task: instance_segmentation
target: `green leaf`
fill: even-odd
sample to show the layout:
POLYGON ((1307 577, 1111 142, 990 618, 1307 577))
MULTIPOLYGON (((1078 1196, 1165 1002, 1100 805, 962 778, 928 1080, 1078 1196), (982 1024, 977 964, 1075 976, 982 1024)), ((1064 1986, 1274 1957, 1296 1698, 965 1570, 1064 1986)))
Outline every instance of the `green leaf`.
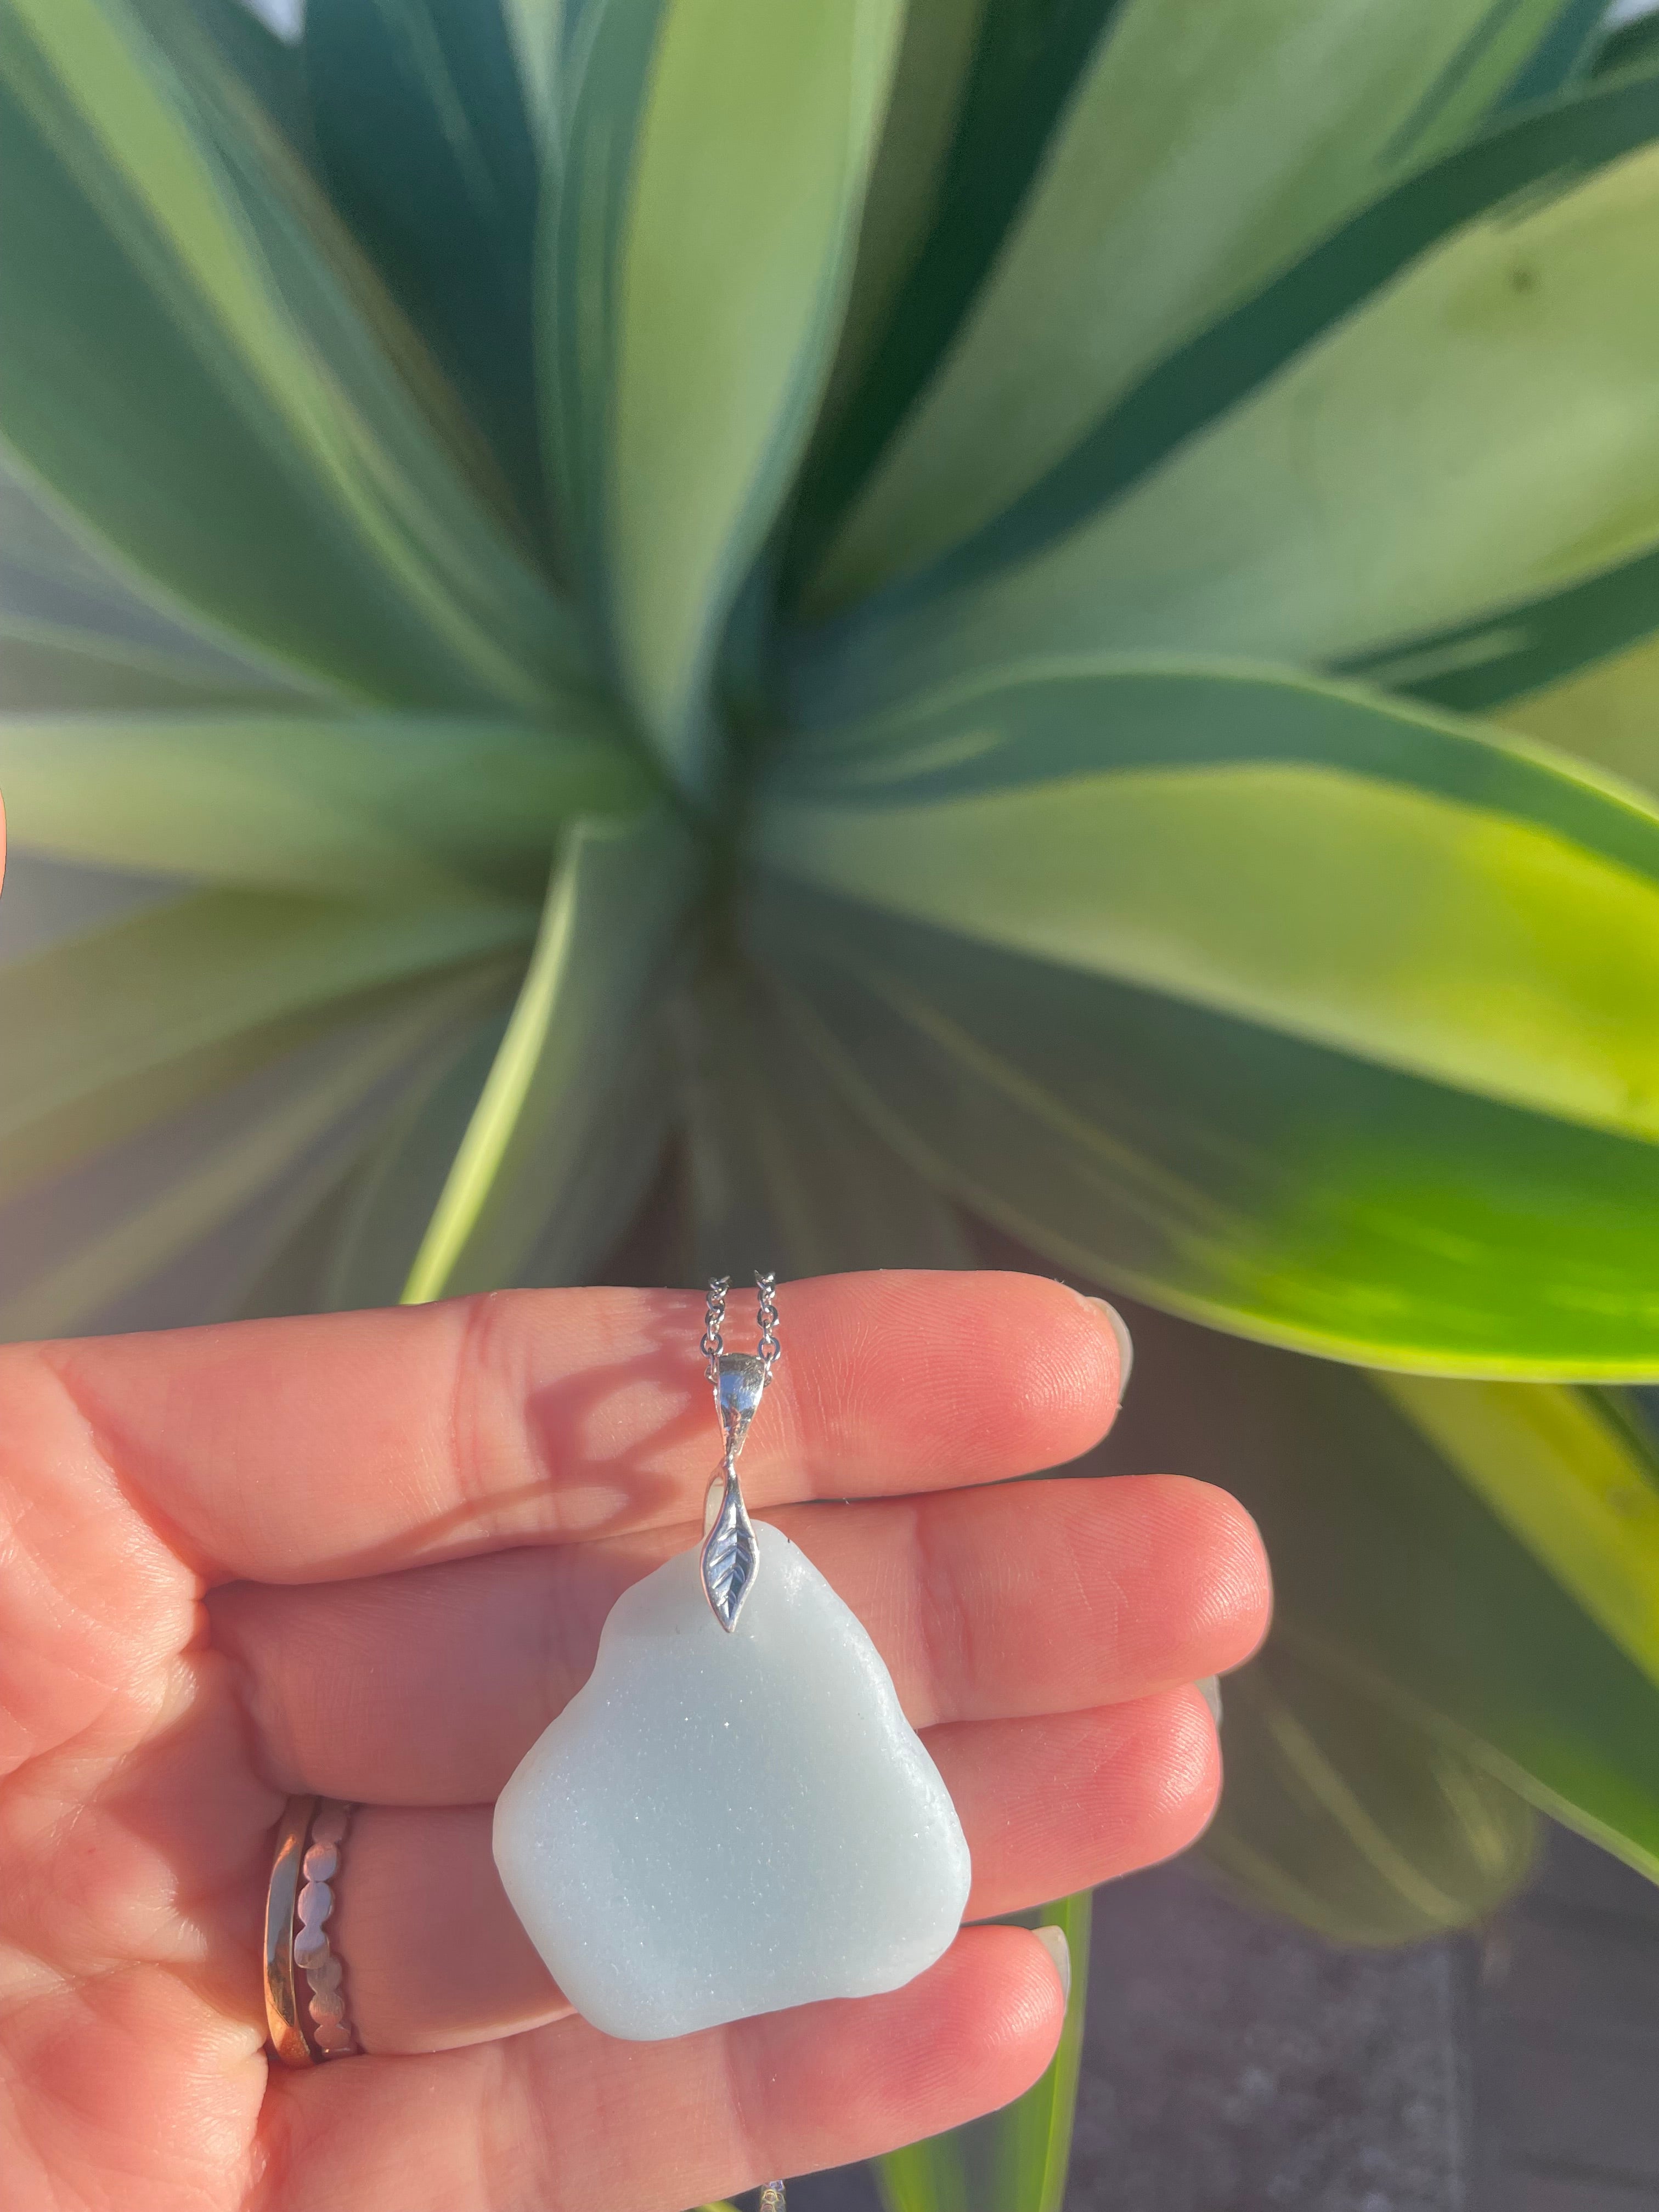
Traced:
POLYGON ((800 1276, 892 1267, 953 1268, 974 1265, 970 1246, 955 1210, 823 1081, 819 1060, 803 1034, 812 1020, 809 1011, 757 969, 733 967, 702 972, 679 1012, 680 1070, 699 1275, 728 1274, 739 1280, 756 1270, 800 1276))
POLYGON ((580 11, 577 3, 567 9, 566 0, 501 0, 503 21, 517 70, 533 143, 539 155, 552 149, 557 127, 557 93, 561 51, 564 38, 566 12, 574 16, 580 11))
POLYGON ((1644 1430, 1613 1395, 1556 1389, 1519 1389, 1499 1383, 1448 1383, 1421 1376, 1380 1378, 1377 1386, 1620 1650, 1659 1686, 1659 1457, 1644 1430))
POLYGON ((1571 672, 1615 653, 1652 632, 1656 587, 1659 587, 1659 547, 1534 599, 1439 629, 1376 652, 1361 652, 1339 665, 1339 671, 1460 712, 1507 715, 1515 696, 1547 688, 1571 672))
POLYGON ((375 899, 534 902, 544 887, 560 823, 580 813, 635 809, 650 796, 651 775, 597 710, 555 729, 529 724, 395 714, 343 719, 272 714, 0 718, 0 779, 18 842, 60 857, 197 876, 210 881, 375 899))
POLYGON ((189 657, 82 630, 0 614, 0 691, 9 712, 20 716, 61 712, 100 715, 126 708, 142 714, 173 710, 188 714, 214 708, 258 708, 282 702, 281 692, 261 693, 237 674, 189 657))
POLYGON ((100 557, 0 445, 0 695, 9 712, 244 705, 268 709, 306 702, 306 695, 283 683, 274 671, 180 620, 143 590, 143 580, 100 557))
POLYGON ((757 849, 771 872, 746 924, 753 951, 811 1006, 818 1047, 847 1093, 930 1178, 1049 1255, 1218 1324, 1350 1358, 1452 1372, 1630 1377, 1659 1370, 1659 1310, 1650 1260, 1659 1218, 1652 1012, 1659 983, 1655 817, 1632 798, 1541 752, 1310 679, 1076 665, 946 694, 906 718, 798 745, 782 759, 757 815, 757 849))
POLYGON ((243 892, 204 892, 161 906, 0 968, 0 1035, 6 1038, 6 1083, 0 1093, 0 1196, 15 1193, 246 1076, 325 1029, 336 1029, 372 995, 468 966, 499 977, 501 961, 528 933, 531 917, 524 909, 477 905, 405 910, 243 892))
POLYGON ((1565 88, 1583 80, 1592 68, 1602 27, 1608 12, 1607 0, 1555 0, 1553 19, 1528 60, 1505 88, 1499 106, 1503 111, 1551 99, 1565 88))
POLYGON ((546 1210, 540 1227, 512 1279, 536 1287, 590 1284, 636 1219, 661 1168, 665 1149, 677 1133, 669 1057, 654 990, 647 988, 635 1024, 611 1066, 601 1067, 582 1106, 588 1109, 580 1174, 571 1181, 558 1207, 546 1210))
POLYGON ((629 696, 676 777, 696 787, 707 780, 708 678, 721 623, 767 532, 805 441, 830 362, 901 13, 896 0, 809 0, 780 11, 772 0, 732 0, 713 13, 695 0, 602 0, 584 14, 545 277, 549 430, 565 516, 629 696))
MULTIPOLYGON (((1234 1491, 1258 1521, 1275 1573, 1275 1627, 1268 1650, 1430 1733, 1535 1805, 1659 1878, 1659 1694, 1652 1663, 1639 1667, 1487 1503, 1507 1493, 1515 1434, 1572 1435, 1577 1419, 1560 1411, 1587 1394, 1521 1386, 1430 1385, 1445 1405, 1467 1390, 1512 1401, 1513 1428, 1477 1417, 1453 1459, 1401 1400, 1399 1382, 1208 1334, 1147 1310, 1135 1313, 1136 1387, 1113 1448, 1128 1464, 1169 1464, 1234 1491)), ((1652 1491, 1655 1456, 1633 1428, 1602 1414, 1592 1393, 1586 1417, 1604 1420, 1632 1496, 1652 1491)), ((1237 1764, 1231 1684, 1227 1720, 1230 1778, 1237 1764)), ((1555 1468, 1569 1493, 1581 1480, 1565 1459, 1555 1468)), ((1650 1548, 1644 1539, 1629 1571, 1642 1572, 1650 1548)))
MULTIPOLYGON (((434 1042, 477 995, 477 981, 463 977, 434 990, 400 994, 368 1018, 344 1023, 234 1086, 203 1097, 174 1127, 145 1131, 54 1187, 43 1203, 24 1200, 0 1209, 0 1339, 54 1334, 94 1325, 129 1296, 229 1224, 288 1184, 290 1206, 334 1182, 434 1042)), ((234 1250, 233 1273, 253 1271, 261 1257, 258 1238, 273 1235, 270 1221, 253 1213, 234 1250)))
POLYGON ((1620 654, 1578 671, 1559 684, 1504 704, 1500 712, 1503 726, 1582 758, 1605 772, 1624 777, 1659 796, 1659 639, 1648 638, 1620 654))
POLYGON ((572 624, 470 477, 438 379, 285 142, 225 69, 215 46, 178 9, 149 9, 166 50, 128 0, 5 0, 0 9, 0 185, 8 210, 8 250, 0 270, 0 404, 7 434, 33 470, 121 553, 211 621, 275 656, 366 697, 466 708, 539 708, 573 679, 580 662, 572 624))
MULTIPOLYGON (((951 564, 817 641, 804 661, 805 696, 816 716, 902 699, 933 681, 1035 655, 1077 648, 1254 653, 1358 668, 1391 685, 1419 684, 1448 670, 1513 658, 1510 691, 1546 681, 1551 667, 1528 665, 1530 633, 1560 601, 1565 619, 1552 652, 1572 649, 1566 594, 1594 592, 1653 554, 1659 534, 1659 434, 1648 399, 1655 326, 1648 294, 1625 280, 1659 245, 1659 149, 1650 143, 1463 223, 1104 507, 1081 511, 1072 492, 1033 494, 1039 514, 1006 516, 951 564)), ((1659 86, 1643 80, 1593 94, 1609 143, 1659 123, 1659 86)), ((1617 644, 1585 616, 1579 658, 1617 644)), ((1246 384, 1261 371, 1247 348, 1240 358, 1246 384)), ((1093 497, 1091 459, 1079 484, 1093 497)))
POLYGON ((275 33, 245 0, 138 0, 141 6, 155 10, 183 8, 201 33, 210 40, 225 64, 301 158, 314 169, 318 164, 298 44, 275 33))
POLYGON ((1060 1927, 1066 1934, 1072 1957, 1072 1986, 1057 2055, 1037 2083, 1007 2106, 965 2126, 877 2160, 874 2166, 885 2212, 1061 2212, 1065 2197, 1087 1996, 1092 1897, 1087 1891, 1031 1911, 1006 1917, 1014 1925, 1060 1927))
POLYGON ((655 1164, 655 1147, 641 1143, 638 1114, 661 1115, 662 1082, 650 1082, 648 1031, 663 979, 698 883, 695 852, 686 832, 665 809, 630 825, 580 823, 568 833, 548 893, 539 938, 516 1005, 403 1291, 410 1303, 514 1281, 533 1260, 544 1279, 560 1279, 596 1261, 622 1229, 655 1164), (616 1110, 619 1089, 635 1109, 624 1117, 616 1110))
POLYGON ((306 1310, 346 1310, 392 1304, 398 1300, 506 1031, 509 1006, 491 1010, 456 1041, 447 1058, 431 1066, 423 1082, 408 1086, 347 1189, 337 1194, 325 1234, 313 1240, 314 1271, 306 1310))
MULTIPOLYGON (((986 0, 952 136, 934 191, 935 219, 906 274, 886 326, 853 397, 808 462, 794 517, 788 567, 793 582, 811 575, 843 509, 941 360, 1031 186, 1052 131, 1121 0, 986 0)), ((909 122, 919 155, 930 134, 909 122)), ((909 20, 946 12, 944 9, 911 8, 909 20)), ((948 80, 938 88, 946 100, 956 91, 948 80)), ((894 128, 910 120, 895 110, 894 128)))
POLYGON ((397 1303, 502 1037, 513 1000, 514 977, 498 1004, 483 999, 447 1031, 423 1065, 413 1070, 375 1132, 336 1181, 286 1218, 283 1233, 238 1299, 237 1317, 374 1308, 397 1303))
POLYGON ((1627 70, 1652 69, 1659 60, 1659 22, 1650 14, 1620 24, 1609 34, 1595 56, 1594 70, 1598 76, 1627 70))
POLYGON ((885 117, 865 198, 846 313, 817 428, 820 441, 856 391, 873 350, 904 297, 935 218, 942 216, 952 146, 984 19, 1003 10, 1004 0, 935 0, 935 5, 907 7, 885 117))
POLYGON ((1144 668, 1078 661, 947 691, 903 715, 796 749, 763 807, 756 848, 769 865, 825 890, 1007 950, 1171 995, 1495 1099, 1652 1141, 1659 1127, 1659 812, 1537 749, 1359 692, 1277 672, 1144 668))
MULTIPOLYGON (((298 1224, 305 1288, 289 1310, 340 1310, 391 1304, 402 1295, 501 1046, 507 1015, 492 1011, 456 1041, 455 1049, 406 1091, 348 1186, 328 1197, 328 1223, 298 1224)), ((550 1208, 546 1193, 530 1189, 520 1234, 506 1262, 512 1271, 492 1287, 590 1281, 633 1218, 655 1171, 669 1131, 672 1099, 660 1037, 648 1018, 635 1024, 614 1077, 602 1077, 581 1153, 580 1176, 550 1208)))
POLYGON ((1558 10, 1553 0, 1398 0, 1387 9, 1333 10, 1328 0, 1237 0, 1173 24, 1164 0, 1132 0, 1118 12, 1058 125, 1042 170, 933 382, 909 413, 832 548, 812 594, 816 609, 843 602, 941 552, 988 521, 1069 453, 1140 374, 1247 295, 1407 167, 1455 144, 1498 94, 1558 10))
POLYGON ((1389 1946, 1421 1940, 1482 1919, 1524 1883, 1537 1854, 1538 1817, 1528 1802, 1455 1741, 1276 1643, 1249 1667, 1228 1678, 1225 1692, 1226 1786, 1216 1816, 1198 1850, 1233 1893, 1344 1944, 1389 1946))
POLYGON ((1649 1378, 1659 1369, 1659 1304, 1650 1285, 1659 1190, 1651 1147, 1528 1115, 1148 994, 809 894, 775 890, 756 903, 754 941, 814 1010, 827 1075, 912 1164, 957 1200, 1068 1268, 1091 1274, 1213 1325, 1339 1358, 1449 1372, 1649 1378))
POLYGON ((507 27, 496 0, 310 0, 302 47, 315 137, 334 199, 490 438, 520 513, 534 519, 543 501, 532 359, 532 288, 539 168, 507 27))
MULTIPOLYGON (((988 526, 919 576, 880 595, 872 611, 878 631, 888 613, 960 584, 978 582, 1085 525, 1199 431, 1261 386, 1300 350, 1395 279, 1406 266, 1471 222, 1495 216, 1659 137, 1659 85, 1640 82, 1603 87, 1537 109, 1486 132, 1384 193, 1266 286, 1154 366, 1050 471, 988 526)), ((1558 614, 1535 610, 1528 635, 1517 641, 1522 660, 1605 650, 1604 629, 1613 623, 1616 639, 1632 634, 1631 585, 1577 586, 1563 596, 1558 614)), ((1500 682, 1509 651, 1486 639, 1469 669, 1470 641, 1451 654, 1464 683, 1487 665, 1500 682)), ((856 616, 830 630, 830 646, 862 634, 856 616)))

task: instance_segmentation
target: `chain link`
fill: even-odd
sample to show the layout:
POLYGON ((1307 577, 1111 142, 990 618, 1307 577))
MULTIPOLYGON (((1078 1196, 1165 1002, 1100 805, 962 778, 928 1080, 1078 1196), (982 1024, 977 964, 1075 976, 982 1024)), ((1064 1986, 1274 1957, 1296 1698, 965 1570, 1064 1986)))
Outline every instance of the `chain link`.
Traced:
POLYGON ((769 1380, 781 1352, 777 1331, 778 1312, 775 1296, 775 1273, 757 1273, 755 1278, 757 1290, 758 1351, 762 1362, 764 1379, 769 1380))
POLYGON ((723 1351, 723 1328, 726 1299, 730 1286, 730 1277, 711 1279, 708 1293, 705 1328, 699 1346, 705 1357, 707 1378, 711 1386, 718 1385, 719 1361, 723 1351))
MULTIPOLYGON (((719 1383, 719 1362, 723 1352, 723 1333, 731 1278, 712 1278, 708 1289, 705 1328, 699 1346, 706 1360, 706 1376, 712 1387, 719 1383)), ((757 1297, 758 1352, 767 1381, 781 1355, 775 1273, 756 1273, 757 1297)))

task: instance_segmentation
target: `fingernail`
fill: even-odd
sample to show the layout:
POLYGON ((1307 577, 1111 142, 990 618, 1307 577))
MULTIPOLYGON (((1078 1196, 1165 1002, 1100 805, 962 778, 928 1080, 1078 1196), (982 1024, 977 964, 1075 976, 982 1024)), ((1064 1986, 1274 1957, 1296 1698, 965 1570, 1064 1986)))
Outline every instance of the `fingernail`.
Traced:
POLYGON ((1218 1729, 1221 1726, 1224 1716, 1223 1700, 1218 1677, 1213 1675, 1198 1680, 1195 1685, 1205 1699, 1218 1729))
POLYGON ((1119 1358, 1119 1398, 1121 1401, 1127 1388, 1133 1364, 1133 1344, 1128 1327, 1121 1314, 1105 1299, 1090 1296, 1084 1302, 1097 1310, 1106 1319, 1117 1344, 1119 1358))
POLYGON ((1045 1924, 1032 1931, 1051 1958, 1060 1982, 1063 1997, 1069 2001, 1072 1980, 1072 1965, 1068 1942, 1063 1929, 1057 1926, 1045 1924))

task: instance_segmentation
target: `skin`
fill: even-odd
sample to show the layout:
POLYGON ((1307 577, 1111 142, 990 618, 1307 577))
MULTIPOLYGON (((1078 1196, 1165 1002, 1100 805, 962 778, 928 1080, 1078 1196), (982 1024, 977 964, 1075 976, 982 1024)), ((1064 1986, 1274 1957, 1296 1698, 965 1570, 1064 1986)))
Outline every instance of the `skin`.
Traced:
MULTIPOLYGON (((890 1996, 816 2005, 657 2045, 609 2041, 568 2011, 501 1898, 489 1854, 489 1802, 528 1744, 586 1675, 605 1610, 625 1584, 698 1538, 715 1440, 696 1343, 702 1300, 682 1293, 600 1290, 508 1293, 429 1307, 0 1349, 0 2166, 11 2212, 661 2212, 917 2139, 1006 2102, 1040 2075, 1059 2036, 1063 1995, 1051 1958, 1024 1929, 968 1925, 938 1966, 890 1996), (331 1926, 367 2056, 299 2073, 266 2063, 258 1948, 273 1832, 288 1793, 306 1788, 358 1800, 331 1926)), ((1265 1632, 1269 1580, 1254 1524, 1224 1492, 1165 1475, 1024 1482, 1091 1447, 1115 1412, 1119 1352, 1103 1314, 1059 1285, 1026 1276, 879 1273, 785 1286, 782 1359, 743 1459, 749 1502, 799 1543, 866 1624, 958 1805, 975 1862, 970 1922, 1093 1884, 1179 1850, 1203 1828, 1219 1787, 1218 1747, 1194 1679, 1239 1664, 1265 1632)))

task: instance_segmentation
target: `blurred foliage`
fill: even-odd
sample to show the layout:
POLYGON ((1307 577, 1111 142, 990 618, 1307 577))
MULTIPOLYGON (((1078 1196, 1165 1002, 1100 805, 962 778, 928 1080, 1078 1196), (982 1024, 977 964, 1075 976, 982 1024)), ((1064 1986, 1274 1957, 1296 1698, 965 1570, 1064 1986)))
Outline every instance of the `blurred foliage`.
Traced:
MULTIPOLYGON (((1539 1808, 1659 1873, 1659 1484, 1628 1384, 1659 1374, 1659 46, 1640 24, 1603 40, 1583 0, 313 0, 302 43, 281 46, 229 0, 0 0, 1 777, 21 852, 148 872, 167 895, 0 969, 0 1329, 41 1334, 160 1310, 210 1243, 217 1310, 341 1304, 592 1275, 649 1195, 673 1271, 963 1264, 987 1224, 1061 1269, 1146 1302, 1141 1371, 1180 1463, 1239 1488, 1266 1527, 1282 1595, 1275 1640, 1230 1692, 1228 1799, 1206 1850, 1235 1887, 1342 1939, 1390 1942, 1470 1919, 1522 1878, 1539 1808)), ((1062 2190, 1083 1974, 1060 2068, 1007 2115, 884 2165, 890 2205, 1042 2212, 1062 2190)))

